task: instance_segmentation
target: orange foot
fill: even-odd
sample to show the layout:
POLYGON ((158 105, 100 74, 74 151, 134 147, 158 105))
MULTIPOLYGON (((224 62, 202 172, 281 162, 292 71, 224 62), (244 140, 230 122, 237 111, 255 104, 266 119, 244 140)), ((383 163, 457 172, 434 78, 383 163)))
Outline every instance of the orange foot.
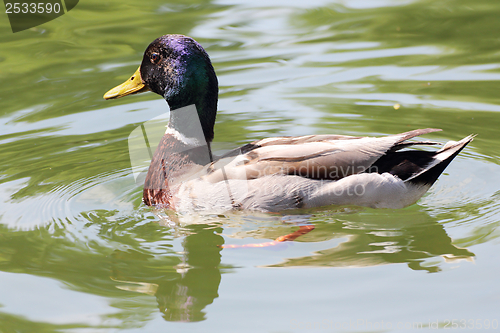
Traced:
POLYGON ((221 245, 218 247, 225 248, 241 248, 260 247, 264 247, 273 246, 286 241, 292 241, 299 237, 312 231, 315 227, 312 225, 307 225, 305 226, 300 226, 298 230, 289 234, 279 237, 275 240, 270 242, 261 243, 257 243, 238 245, 221 245))

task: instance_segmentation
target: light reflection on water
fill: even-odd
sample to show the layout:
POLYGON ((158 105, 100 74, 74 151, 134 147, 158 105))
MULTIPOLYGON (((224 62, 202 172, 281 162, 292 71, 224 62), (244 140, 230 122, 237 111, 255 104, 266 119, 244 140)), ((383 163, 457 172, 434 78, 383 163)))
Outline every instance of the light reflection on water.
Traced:
POLYGON ((298 331, 289 321, 294 318, 312 321, 334 318, 332 313, 345 319, 404 320, 493 317, 498 289, 496 278, 499 215, 498 92, 498 16, 500 8, 496 1, 461 1, 453 6, 429 1, 377 1, 239 2, 222 0, 210 3, 110 2, 116 6, 105 9, 94 1, 83 2, 68 14, 44 26, 17 34, 6 33, 1 36, 0 74, 3 93, 0 102, 0 277, 1 285, 0 332, 21 328, 30 331, 77 330, 81 329, 160 330, 176 321, 198 321, 197 327, 182 326, 181 330, 242 328, 238 331, 298 331), (165 102, 151 94, 110 102, 102 101, 102 94, 135 70, 149 41, 167 32, 189 34, 206 46, 217 70, 221 89, 215 147, 224 150, 265 136, 335 133, 357 135, 389 134, 427 126, 445 129, 425 138, 445 142, 477 132, 478 136, 418 204, 402 210, 378 210, 349 207, 332 207, 279 214, 237 213, 203 216, 179 216, 153 212, 141 204, 142 188, 134 184, 127 149, 127 137, 136 126, 168 110, 165 102), (301 224, 314 224, 315 230, 293 242, 262 249, 221 249, 216 245, 263 243, 295 230, 301 224), (259 318, 259 325, 247 318, 259 318))

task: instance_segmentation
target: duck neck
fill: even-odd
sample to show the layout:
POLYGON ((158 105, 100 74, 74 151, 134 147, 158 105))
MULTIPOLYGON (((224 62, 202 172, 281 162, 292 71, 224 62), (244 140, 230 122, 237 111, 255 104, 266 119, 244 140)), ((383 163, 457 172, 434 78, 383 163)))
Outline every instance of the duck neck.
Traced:
POLYGON ((174 129, 187 137, 198 137, 199 133, 195 133, 195 124, 200 124, 202 131, 204 140, 210 145, 214 137, 214 128, 217 112, 218 90, 218 82, 213 68, 210 63, 204 75, 195 75, 184 74, 189 78, 183 87, 176 94, 172 94, 166 98, 171 111, 169 127, 174 129), (186 107, 196 106, 195 112, 184 112, 186 107))
POLYGON ((203 145, 205 141, 209 146, 214 137, 215 114, 214 110, 206 107, 206 105, 195 103, 184 105, 183 104, 173 105, 169 102, 170 108, 170 119, 167 128, 176 132, 183 138, 187 139, 186 143, 191 142, 197 141, 196 145, 203 145))
POLYGON ((195 103, 181 108, 172 109, 170 113, 170 118, 165 135, 170 137, 169 140, 176 140, 186 148, 182 149, 193 149, 199 147, 205 147, 208 152, 210 159, 207 163, 211 161, 212 154, 210 144, 213 137, 213 131, 214 121, 201 117, 195 103))

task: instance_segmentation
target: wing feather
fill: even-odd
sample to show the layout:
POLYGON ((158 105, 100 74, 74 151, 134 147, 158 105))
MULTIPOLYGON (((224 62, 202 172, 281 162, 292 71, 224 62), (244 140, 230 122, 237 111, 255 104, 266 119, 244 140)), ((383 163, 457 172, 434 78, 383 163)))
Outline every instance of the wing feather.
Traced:
MULTIPOLYGON (((350 175, 364 172, 389 151, 398 150, 412 144, 406 140, 417 136, 440 130, 430 128, 415 130, 399 134, 382 137, 360 137, 333 135, 313 135, 297 137, 286 137, 270 138, 256 141, 242 147, 242 153, 234 157, 235 154, 226 154, 224 162, 218 161, 210 166, 208 175, 203 178, 211 182, 216 182, 226 179, 254 179, 269 175, 298 175, 306 178, 336 180, 343 178, 350 175)), ((415 144, 423 144, 428 142, 418 142, 415 144)))

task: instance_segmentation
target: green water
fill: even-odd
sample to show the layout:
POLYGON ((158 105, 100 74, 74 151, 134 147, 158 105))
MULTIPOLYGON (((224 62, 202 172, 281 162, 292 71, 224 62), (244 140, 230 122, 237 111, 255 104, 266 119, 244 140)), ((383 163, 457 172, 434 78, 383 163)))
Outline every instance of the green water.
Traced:
POLYGON ((422 326, 418 331, 451 328, 453 319, 459 328, 492 330, 499 317, 500 156, 498 133, 500 126, 500 3, 496 0, 417 0, 207 1, 106 1, 84 0, 69 13, 39 27, 13 34, 5 14, 0 16, 0 332, 333 332, 398 332, 422 326), (105 102, 101 95, 130 76, 140 63, 143 50, 153 39, 167 33, 181 33, 194 37, 209 51, 219 78, 220 98, 214 146, 221 151, 266 136, 333 133, 353 135, 393 134, 417 128, 436 127, 445 130, 425 136, 438 141, 457 140, 472 133, 479 135, 450 166, 425 197, 416 204, 402 210, 379 210, 351 207, 330 207, 307 211, 290 211, 289 215, 242 213, 193 218, 155 214, 141 203, 142 187, 134 182, 128 152, 128 135, 140 124, 167 111, 166 102, 151 93, 105 102), (316 230, 291 242, 268 248, 221 249, 215 245, 266 242, 296 230, 296 223, 312 223, 316 230))

